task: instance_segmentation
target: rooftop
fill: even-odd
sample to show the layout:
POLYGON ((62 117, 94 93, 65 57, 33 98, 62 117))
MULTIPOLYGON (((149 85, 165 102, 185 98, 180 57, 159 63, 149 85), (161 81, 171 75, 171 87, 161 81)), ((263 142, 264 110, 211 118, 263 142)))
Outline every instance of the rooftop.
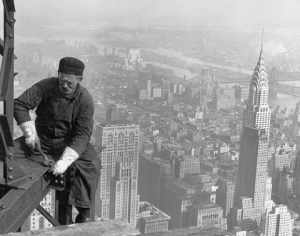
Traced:
POLYGON ((156 212, 152 215, 147 217, 143 217, 144 220, 148 222, 152 221, 161 220, 166 220, 170 219, 170 217, 166 217, 166 215, 165 215, 160 212, 156 212))
POLYGON ((193 196, 187 195, 180 195, 176 197, 177 199, 185 201, 183 200, 190 200, 194 198, 193 196))
POLYGON ((224 182, 229 183, 233 183, 235 182, 231 180, 223 177, 222 176, 218 176, 218 179, 224 182))
POLYGON ((193 206, 192 207, 199 210, 205 210, 214 208, 218 208, 222 209, 221 206, 220 206, 217 204, 210 202, 202 202, 198 204, 193 206))
POLYGON ((100 123, 99 125, 104 127, 108 126, 117 125, 136 125, 136 123, 134 123, 134 122, 123 119, 118 119, 116 120, 108 121, 100 123))
POLYGON ((179 186, 184 189, 188 191, 192 191, 195 190, 193 187, 184 182, 174 178, 170 179, 170 181, 171 181, 178 186, 179 186))
POLYGON ((93 235, 110 236, 112 235, 117 236, 125 236, 123 235, 131 236, 135 235, 140 236, 144 235, 151 236, 180 236, 191 235, 210 236, 217 235, 222 236, 229 235, 224 231, 217 228, 206 228, 194 227, 172 230, 164 232, 141 234, 135 229, 133 229, 129 226, 130 225, 118 220, 111 220, 107 221, 92 222, 81 224, 74 224, 67 226, 63 226, 46 229, 43 230, 29 231, 22 233, 15 233, 5 234, 8 236, 29 236, 40 235, 57 236, 61 235, 70 236, 95 236, 93 235))

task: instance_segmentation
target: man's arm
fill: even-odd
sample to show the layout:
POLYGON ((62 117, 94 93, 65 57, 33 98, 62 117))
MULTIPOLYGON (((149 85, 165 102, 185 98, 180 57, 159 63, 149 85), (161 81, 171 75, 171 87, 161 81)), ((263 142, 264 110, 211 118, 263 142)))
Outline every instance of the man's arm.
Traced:
POLYGON ((92 136, 94 121, 93 122, 94 108, 94 103, 92 98, 90 94, 88 92, 85 97, 83 99, 79 106, 78 115, 75 122, 75 127, 72 139, 69 145, 68 146, 77 152, 79 156, 84 152, 90 140, 91 134, 92 136))
POLYGON ((29 113, 29 110, 34 110, 41 101, 43 96, 42 93, 40 86, 36 84, 31 87, 32 88, 27 89, 24 93, 17 98, 14 99, 14 117, 18 125, 22 124, 31 120, 29 113))
POLYGON ((25 91, 22 95, 15 99, 14 100, 14 116, 23 133, 25 137, 25 142, 27 146, 34 150, 36 147, 36 145, 40 146, 40 142, 37 133, 34 121, 31 118, 29 114, 29 110, 33 110, 40 102, 42 99, 42 94, 41 90, 37 84, 35 84, 30 88, 25 91))

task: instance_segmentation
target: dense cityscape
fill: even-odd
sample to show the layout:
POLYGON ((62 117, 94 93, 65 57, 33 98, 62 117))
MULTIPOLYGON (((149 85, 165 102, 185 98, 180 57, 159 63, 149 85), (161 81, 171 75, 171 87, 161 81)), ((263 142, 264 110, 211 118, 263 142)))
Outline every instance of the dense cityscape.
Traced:
MULTIPOLYGON (((92 142, 95 147, 106 147, 98 155, 102 163, 101 175, 96 195, 96 221, 120 219, 143 234, 160 232, 182 228, 197 227, 207 233, 206 229, 216 229, 210 235, 260 235, 300 235, 299 215, 300 211, 300 127, 299 39, 289 40, 284 36, 268 33, 236 33, 234 37, 227 31, 184 29, 177 27, 109 27, 87 39, 68 36, 56 37, 50 34, 56 30, 49 28, 48 37, 36 36, 34 41, 16 37, 16 51, 15 70, 19 73, 14 77, 15 97, 43 78, 57 76, 59 59, 67 55, 79 58, 87 65, 82 83, 89 91, 94 99, 95 109, 92 142)), ((26 222, 29 231, 53 227, 38 211, 34 211, 26 222)), ((52 216, 55 210, 54 190, 40 203, 52 216)), ((14 125, 14 138, 22 135, 21 129, 14 125)))

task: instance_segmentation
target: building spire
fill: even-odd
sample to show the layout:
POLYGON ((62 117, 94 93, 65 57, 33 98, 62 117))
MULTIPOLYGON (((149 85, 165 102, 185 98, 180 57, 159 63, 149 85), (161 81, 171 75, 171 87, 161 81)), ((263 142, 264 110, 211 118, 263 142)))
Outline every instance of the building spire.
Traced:
MULTIPOLYGON (((264 34, 264 27, 263 29, 261 43, 261 48, 259 58, 257 65, 259 66, 264 65, 263 54, 263 48, 264 34)), ((257 67, 256 69, 258 69, 257 67)))
POLYGON ((262 35, 261 48, 261 54, 263 50, 263 46, 264 34, 264 27, 263 30, 262 35))

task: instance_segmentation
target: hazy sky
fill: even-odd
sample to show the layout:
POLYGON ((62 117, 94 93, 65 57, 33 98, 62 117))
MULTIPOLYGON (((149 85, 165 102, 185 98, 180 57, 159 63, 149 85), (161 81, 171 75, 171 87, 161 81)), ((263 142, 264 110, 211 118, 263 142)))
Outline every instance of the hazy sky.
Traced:
POLYGON ((61 22, 79 21, 92 22, 103 22, 126 23, 138 24, 151 23, 170 24, 174 23, 184 25, 195 26, 199 25, 218 26, 226 25, 243 27, 255 24, 264 27, 300 26, 300 0, 200 0, 88 0, 84 1, 80 0, 15 0, 16 11, 16 17, 19 22, 26 23, 31 23, 61 25, 61 22))

